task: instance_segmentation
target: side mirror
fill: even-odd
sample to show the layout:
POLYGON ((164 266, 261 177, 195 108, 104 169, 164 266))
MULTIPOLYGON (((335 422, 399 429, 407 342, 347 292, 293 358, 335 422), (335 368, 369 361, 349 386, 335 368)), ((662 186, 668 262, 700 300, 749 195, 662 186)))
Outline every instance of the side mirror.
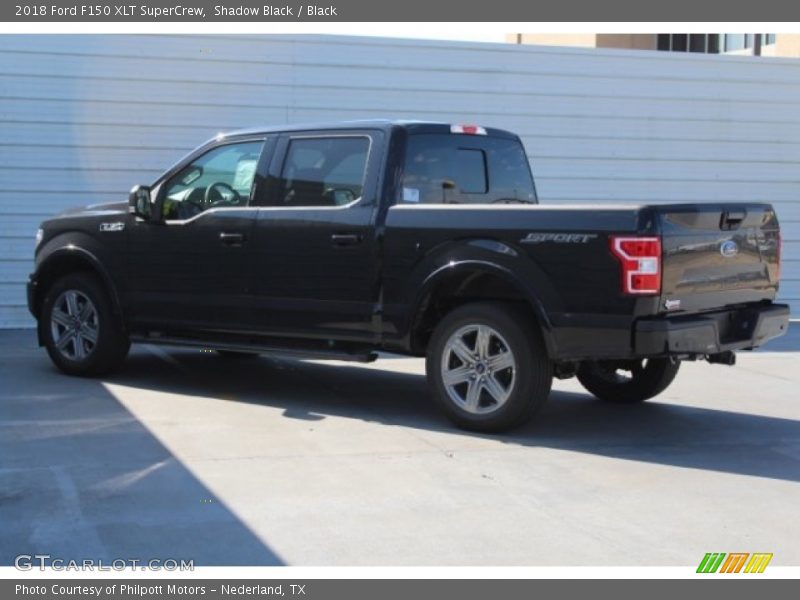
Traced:
POLYGON ((150 187, 141 185, 136 185, 131 191, 129 195, 129 213, 146 220, 150 220, 152 216, 152 204, 150 192, 150 187))

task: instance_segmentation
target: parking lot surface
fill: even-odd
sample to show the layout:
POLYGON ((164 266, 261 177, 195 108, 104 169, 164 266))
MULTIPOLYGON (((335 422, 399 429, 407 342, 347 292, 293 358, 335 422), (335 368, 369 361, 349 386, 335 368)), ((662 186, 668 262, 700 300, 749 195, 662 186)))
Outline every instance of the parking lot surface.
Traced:
POLYGON ((535 422, 508 435, 488 436, 456 431, 428 400, 422 360, 389 356, 369 365, 275 359, 230 360, 197 350, 135 346, 122 371, 99 381, 62 376, 35 343, 34 331, 3 331, 0 342, 0 564, 10 565, 18 554, 44 553, 67 559, 193 559, 197 565, 696 565, 706 552, 773 552, 773 565, 800 565, 800 343, 784 339, 774 352, 742 353, 735 368, 686 363, 674 384, 656 400, 637 406, 611 406, 593 399, 574 381, 556 381, 550 402, 535 422))

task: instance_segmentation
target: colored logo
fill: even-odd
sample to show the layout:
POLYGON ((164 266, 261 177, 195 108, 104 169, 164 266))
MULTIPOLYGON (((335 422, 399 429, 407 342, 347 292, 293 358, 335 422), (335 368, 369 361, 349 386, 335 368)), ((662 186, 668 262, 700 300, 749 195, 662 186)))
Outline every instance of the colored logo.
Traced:
POLYGON ((739 252, 739 248, 736 242, 732 240, 727 240, 720 245, 720 252, 723 257, 730 258, 736 256, 739 252))
POLYGON ((773 553, 706 553, 696 570, 697 573, 763 573, 773 556, 773 553))

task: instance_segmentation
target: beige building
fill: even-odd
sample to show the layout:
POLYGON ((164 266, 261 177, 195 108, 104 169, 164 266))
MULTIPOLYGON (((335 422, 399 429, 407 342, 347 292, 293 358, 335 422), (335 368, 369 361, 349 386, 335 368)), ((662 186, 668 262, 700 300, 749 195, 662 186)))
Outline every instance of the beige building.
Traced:
POLYGON ((800 35, 796 34, 590 34, 538 34, 516 33, 507 35, 507 41, 519 44, 552 45, 562 46, 630 49, 729 54, 772 56, 800 58, 800 35))

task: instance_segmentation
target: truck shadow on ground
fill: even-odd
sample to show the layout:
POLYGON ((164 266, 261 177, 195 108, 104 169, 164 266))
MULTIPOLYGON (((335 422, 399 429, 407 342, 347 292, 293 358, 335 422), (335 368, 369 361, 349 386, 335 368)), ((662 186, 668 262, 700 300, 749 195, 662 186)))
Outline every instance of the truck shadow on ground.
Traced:
MULTIPOLYGON (((141 566, 152 560, 194 561, 194 565, 282 565, 285 561, 265 543, 98 381, 63 376, 53 369, 40 349, 32 349, 29 337, 22 343, 0 345, 0 447, 0 565, 13 565, 16 556, 44 554, 63 561, 101 560, 107 568, 116 560, 138 560, 141 566)), ((152 385, 148 374, 159 360, 154 357, 149 361, 135 361, 126 370, 127 376, 152 385)))
MULTIPOLYGON (((570 450, 620 459, 794 481, 800 481, 800 462, 797 451, 800 444, 800 421, 655 401, 633 406, 619 406, 600 402, 588 394, 553 391, 549 402, 534 422, 506 435, 484 436, 500 443, 570 450)), ((286 418, 314 420, 335 416, 461 435, 481 435, 457 431, 437 410, 430 398, 423 375, 352 365, 341 365, 261 357, 248 360, 227 360, 213 354, 169 349, 166 361, 140 349, 128 359, 122 371, 108 381, 136 388, 210 397, 280 408, 286 418)))
MULTIPOLYGON (((18 553, 44 553, 65 559, 164 558, 193 559, 197 565, 281 565, 285 561, 177 457, 104 386, 104 382, 126 385, 134 395, 140 390, 216 398, 279 409, 284 418, 320 421, 333 416, 371 423, 448 433, 433 440, 439 446, 455 445, 462 436, 477 436, 454 429, 431 404, 423 375, 390 370, 400 361, 386 361, 387 370, 266 358, 234 361, 195 351, 136 348, 119 372, 103 381, 65 377, 54 368, 29 332, 6 332, 0 339, 0 463, 0 564, 10 565, 18 553)), ((555 391, 536 422, 503 436, 479 436, 498 444, 562 449, 618 459, 800 482, 800 421, 655 402, 631 407, 606 405, 585 394, 555 391)), ((170 398, 154 396, 153 402, 170 402, 170 398)))

